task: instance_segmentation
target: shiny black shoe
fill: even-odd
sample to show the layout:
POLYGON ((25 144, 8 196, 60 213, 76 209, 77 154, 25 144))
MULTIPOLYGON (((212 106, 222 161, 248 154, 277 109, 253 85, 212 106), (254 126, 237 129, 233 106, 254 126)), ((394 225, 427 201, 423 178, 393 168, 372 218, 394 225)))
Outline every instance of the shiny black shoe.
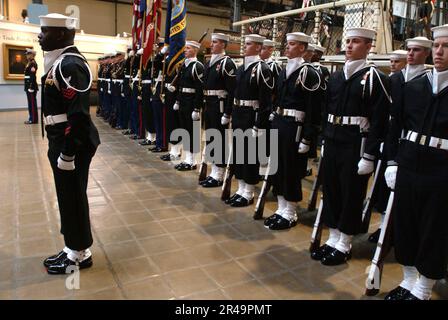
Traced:
POLYGON ((332 247, 327 245, 328 244, 325 244, 321 246, 316 250, 311 253, 311 258, 314 260, 322 260, 322 259, 336 249, 332 247))
POLYGON ((168 150, 166 148, 156 147, 152 148, 148 150, 154 153, 158 153, 165 152, 168 150))
POLYGON ((152 145, 152 142, 150 140, 146 139, 144 140, 140 142, 139 141, 139 145, 144 146, 152 145))
POLYGON ((253 198, 249 200, 241 196, 230 204, 233 207, 245 207, 253 204, 254 200, 254 198, 253 198))
POLYGON ((78 265, 79 269, 79 270, 91 267, 93 264, 92 257, 90 257, 77 264, 77 263, 71 260, 67 257, 65 257, 65 258, 47 267, 47 273, 52 275, 59 274, 65 274, 67 273, 67 269, 68 267, 78 265))
POLYGON ((422 300, 412 294, 410 291, 409 293, 404 296, 402 300, 408 300, 419 301, 422 300))
POLYGON ((404 300, 405 297, 409 294, 410 294, 410 291, 400 286, 397 287, 389 292, 385 297, 384 300, 404 300))
POLYGON ((174 167, 177 171, 178 170, 182 167, 186 165, 186 163, 185 162, 181 162, 181 163, 175 165, 174 167))
POLYGON ((368 242, 375 243, 377 243, 379 239, 381 231, 380 227, 379 229, 378 229, 368 237, 368 242))
POLYGON ((343 264, 347 262, 351 257, 351 252, 345 253, 342 252, 336 249, 334 249, 334 250, 322 258, 321 263, 324 265, 331 266, 335 266, 343 264))
POLYGON ((47 267, 67 257, 67 253, 63 251, 60 251, 58 254, 51 256, 47 258, 43 261, 43 265, 46 267, 47 267))
POLYGON ((239 198, 241 197, 240 195, 235 193, 234 195, 233 195, 228 199, 224 201, 226 205, 227 204, 231 204, 239 198))
POLYGON ((291 221, 281 216, 280 218, 274 221, 269 225, 269 229, 272 230, 285 230, 293 227, 297 225, 297 221, 291 221))
POLYGON ((211 179, 205 181, 205 182, 201 184, 204 188, 212 188, 219 187, 223 185, 223 181, 219 181, 213 178, 209 178, 211 179))
POLYGON ((214 179, 210 176, 207 176, 204 180, 200 181, 199 180, 199 185, 201 185, 201 186, 205 183, 209 181, 207 180, 214 179))
POLYGON ((167 154, 160 156, 160 159, 164 161, 175 161, 180 160, 180 155, 176 156, 172 155, 168 153, 169 154, 167 154))
POLYGON ((198 165, 193 165, 185 163, 185 164, 177 169, 179 171, 189 171, 196 170, 197 166, 198 165))
POLYGON ((270 224, 271 224, 275 221, 281 217, 281 216, 275 213, 274 214, 265 219, 264 224, 265 227, 268 228, 269 228, 270 224))

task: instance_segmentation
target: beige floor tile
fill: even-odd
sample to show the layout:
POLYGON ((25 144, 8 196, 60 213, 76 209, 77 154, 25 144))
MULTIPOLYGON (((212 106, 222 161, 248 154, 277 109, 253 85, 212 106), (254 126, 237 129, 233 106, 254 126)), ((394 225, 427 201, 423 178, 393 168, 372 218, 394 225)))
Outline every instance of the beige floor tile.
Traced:
POLYGON ((150 211, 152 216, 156 219, 160 221, 162 220, 171 219, 181 218, 182 216, 180 212, 175 208, 177 207, 166 207, 168 208, 159 209, 155 209, 150 211))
POLYGON ((286 270, 284 266, 280 265, 276 260, 272 258, 267 254, 261 253, 262 254, 257 254, 237 259, 238 263, 240 264, 253 275, 258 278, 266 277, 286 270))
POLYGON ((145 223, 128 226, 129 229, 134 236, 138 239, 144 238, 165 234, 166 232, 159 222, 148 222, 150 223, 145 223))
POLYGON ((274 300, 278 298, 273 293, 268 291, 260 282, 254 280, 233 286, 228 287, 224 289, 225 293, 233 300, 274 300))
POLYGON ((123 295, 122 290, 116 287, 111 287, 113 288, 109 288, 90 294, 82 295, 74 297, 74 299, 81 300, 120 300, 125 299, 123 295))
POLYGON ((253 279, 253 276, 242 268, 234 261, 229 261, 231 262, 226 262, 216 265, 207 266, 203 268, 211 278, 215 280, 221 287, 225 287, 230 286, 237 283, 246 282, 253 279))
POLYGON ((123 285, 123 291, 128 299, 167 299, 174 298, 174 293, 170 288, 162 279, 162 277, 153 277, 155 278, 150 278, 140 281, 133 283, 123 285))
POLYGON ((180 232, 172 234, 173 237, 179 245, 179 246, 183 248, 187 248, 201 245, 213 242, 214 241, 213 237, 208 234, 204 231, 196 229, 187 231, 183 232, 180 232))
POLYGON ((96 230, 96 234, 101 242, 101 243, 105 245, 120 242, 126 241, 133 240, 133 236, 129 230, 126 226, 122 226, 120 227, 116 227, 104 229, 96 230))
POLYGON ((169 273, 164 275, 164 277, 176 296, 179 297, 201 292, 214 290, 219 288, 200 268, 192 269, 169 273))
POLYGON ((232 240, 224 241, 219 243, 219 247, 220 247, 230 255, 234 258, 237 258, 255 254, 256 253, 260 251, 250 242, 244 239, 240 239, 238 240, 232 240))
POLYGON ((177 251, 171 251, 158 254, 150 256, 153 262, 158 266, 162 273, 196 267, 198 266, 198 264, 193 256, 188 255, 184 250, 179 250, 177 251))
POLYGON ((154 276, 160 274, 159 270, 155 264, 150 261, 145 257, 141 257, 136 259, 128 260, 116 263, 113 265, 113 269, 119 281, 123 284, 154 276))
POLYGON ((229 298, 220 290, 213 290, 215 291, 206 292, 202 292, 186 296, 180 298, 187 300, 228 300, 229 298))
POLYGON ((169 233, 173 233, 191 230, 196 228, 196 226, 186 218, 183 217, 179 218, 160 221, 160 223, 165 230, 169 233))
POLYGON ((171 235, 165 234, 163 235, 157 236, 138 240, 145 252, 149 255, 153 255, 164 252, 169 251, 178 250, 180 247, 178 243, 173 239, 171 235))
POLYGON ((154 221, 154 217, 147 211, 141 211, 139 212, 133 212, 129 213, 121 214, 120 215, 121 220, 127 225, 132 225, 141 224, 149 222, 154 221))
POLYGON ((231 260, 233 258, 223 250, 216 244, 206 244, 204 245, 196 246, 186 249, 186 252, 191 256, 195 258, 197 262, 201 265, 207 265, 220 263, 231 260))
POLYGON ((136 241, 127 241, 129 242, 116 243, 118 244, 104 245, 104 249, 108 258, 109 258, 112 263, 125 260, 138 258, 139 257, 144 256, 144 252, 138 245, 136 241))

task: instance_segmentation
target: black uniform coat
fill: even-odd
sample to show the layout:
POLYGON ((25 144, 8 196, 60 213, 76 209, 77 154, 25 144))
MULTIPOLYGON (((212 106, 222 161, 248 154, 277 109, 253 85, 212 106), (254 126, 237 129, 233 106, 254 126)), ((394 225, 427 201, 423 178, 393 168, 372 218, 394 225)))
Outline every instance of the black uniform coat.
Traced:
MULTIPOLYGON (((378 76, 374 73, 372 93, 370 95, 370 67, 367 66, 353 74, 350 78, 346 79, 343 71, 336 72, 331 75, 328 84, 326 108, 324 114, 324 122, 328 117, 328 113, 337 116, 360 116, 368 118, 370 126, 365 143, 364 153, 361 149, 362 134, 359 125, 341 125, 326 123, 323 134, 325 139, 324 154, 322 165, 324 177, 323 182, 324 205, 323 210, 323 220, 328 227, 335 228, 348 235, 356 235, 360 231, 362 216, 363 201, 365 197, 369 175, 358 175, 358 163, 362 156, 374 160, 379 156, 380 144, 383 140, 389 117, 389 101, 380 83, 378 76)), ((379 71, 380 78, 387 91, 389 87, 389 78, 379 71)))
MULTIPOLYGON (((250 64, 246 70, 244 64, 237 69, 236 86, 234 97, 237 100, 257 100, 259 105, 258 108, 248 107, 243 107, 234 105, 232 113, 232 130, 240 129, 251 137, 251 128, 262 129, 267 129, 269 124, 269 115, 272 110, 272 94, 274 86, 274 81, 272 73, 267 64, 260 60, 250 64)), ((250 160, 248 153, 249 147, 249 143, 257 143, 257 140, 250 139, 244 141, 243 149, 235 138, 233 142, 233 168, 236 179, 244 180, 248 184, 253 185, 259 183, 259 160, 257 155, 250 155, 251 157, 255 156, 255 161, 250 160), (244 150, 244 155, 237 154, 244 150), (242 163, 238 160, 243 160, 242 163)))
MULTIPOLYGON (((42 79, 42 109, 45 116, 63 114, 67 115, 68 121, 45 127, 49 143, 48 156, 53 170, 61 219, 61 232, 64 236, 65 243, 68 248, 75 250, 84 250, 92 245, 92 237, 90 228, 88 198, 86 194, 90 162, 100 142, 98 131, 90 119, 89 91, 81 93, 67 86, 58 70, 54 73, 51 69, 42 79), (67 156, 75 156, 75 170, 71 171, 60 170, 57 166, 57 160, 61 153, 67 156), (57 81, 59 88, 55 85, 57 81)), ((66 56, 61 63, 61 71, 65 78, 69 78, 70 85, 78 89, 87 89, 89 82, 89 74, 86 60, 73 56, 66 56)), ((63 52, 80 54, 76 47, 71 47, 63 52)))

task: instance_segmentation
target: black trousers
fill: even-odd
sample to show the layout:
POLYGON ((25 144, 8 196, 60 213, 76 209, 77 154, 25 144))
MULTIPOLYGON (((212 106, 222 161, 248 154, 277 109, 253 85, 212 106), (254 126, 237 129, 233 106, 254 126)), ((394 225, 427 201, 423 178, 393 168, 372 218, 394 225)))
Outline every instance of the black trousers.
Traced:
POLYGON ((401 264, 407 266, 415 266, 421 275, 433 279, 443 279, 446 274, 448 262, 448 177, 443 177, 436 175, 423 175, 411 170, 399 166, 396 183, 393 210, 394 242, 396 259, 401 264))
MULTIPOLYGON (((220 138, 222 143, 218 147, 215 143, 213 138, 206 142, 207 148, 214 147, 214 150, 210 152, 210 156, 214 159, 213 163, 218 167, 222 168, 226 166, 227 159, 226 154, 228 154, 228 146, 226 142, 226 131, 225 131, 228 127, 228 125, 224 126, 221 123, 221 119, 223 115, 221 111, 220 103, 224 104, 224 100, 219 101, 217 97, 210 98, 210 97, 206 99, 205 107, 203 112, 204 120, 204 126, 206 130, 211 130, 209 129, 217 130, 217 134, 219 131, 220 138), (213 152, 218 148, 221 156, 217 158, 217 152, 213 152)), ((208 149, 206 154, 209 153, 208 149)))
MULTIPOLYGON (((185 101, 181 100, 179 108, 179 120, 180 128, 184 129, 188 133, 189 137, 189 148, 186 148, 186 145, 184 145, 184 150, 189 151, 193 153, 200 153, 199 147, 200 145, 200 141, 195 141, 195 139, 200 139, 200 135, 194 134, 194 125, 193 127, 194 122, 192 119, 192 114, 194 107, 192 101, 185 101)), ((200 128, 200 122, 196 121, 199 125, 200 128)))
POLYGON ((142 112, 143 121, 142 124, 143 128, 143 132, 145 132, 145 130, 150 133, 155 133, 154 121, 154 117, 151 100, 151 96, 150 89, 146 87, 146 91, 145 88, 142 93, 142 105, 143 103, 142 112))
POLYGON ((166 90, 165 95, 165 102, 164 104, 166 112, 164 121, 165 125, 164 135, 164 141, 167 141, 172 144, 178 144, 180 141, 180 139, 172 139, 171 136, 172 132, 180 127, 179 120, 179 111, 172 110, 176 100, 176 95, 166 90))
POLYGON ((37 97, 37 91, 31 92, 26 91, 27 95, 28 108, 29 114, 29 121, 33 123, 38 123, 38 109, 36 95, 37 97))
POLYGON ((61 232, 64 237, 65 245, 72 250, 83 250, 89 248, 93 242, 90 223, 87 190, 90 161, 95 154, 95 150, 83 150, 77 153, 75 157, 75 170, 71 171, 60 170, 57 166, 57 160, 61 152, 61 146, 55 143, 49 142, 48 157, 53 171, 61 220, 61 232))
POLYGON ((282 195, 287 201, 296 202, 301 201, 303 196, 302 191, 301 180, 305 175, 307 167, 308 154, 298 154, 298 142, 296 142, 296 135, 298 127, 298 123, 293 118, 276 115, 271 125, 272 130, 278 130, 278 165, 277 172, 273 175, 271 180, 277 195, 282 195))
POLYGON ((234 131, 238 129, 248 133, 248 137, 244 139, 244 142, 239 142, 237 139, 233 138, 233 161, 232 167, 236 179, 242 180, 246 183, 252 185, 257 185, 260 179, 259 172, 258 145, 258 138, 252 138, 251 131, 254 125, 255 116, 255 112, 252 108, 238 107, 233 109, 232 120, 233 118, 232 128, 234 131), (256 151, 256 154, 249 154, 249 150, 256 151))
POLYGON ((164 130, 165 132, 164 124, 165 110, 163 105, 161 101, 157 99, 151 102, 151 106, 153 118, 154 130, 156 134, 156 147, 162 148, 166 148, 167 144, 166 145, 166 140, 164 140, 165 135, 164 130))
POLYGON ((323 222, 330 228, 334 228, 348 235, 355 235, 359 233, 361 228, 363 203, 366 193, 369 175, 357 175, 358 163, 360 160, 360 148, 361 140, 357 145, 339 143, 329 139, 326 139, 324 149, 324 156, 322 159, 322 168, 324 177, 323 182, 323 194, 324 198, 323 209, 323 222))
POLYGON ((387 163, 384 159, 381 164, 377 181, 371 200, 375 209, 382 214, 384 214, 387 208, 387 205, 390 194, 390 190, 386 183, 384 174, 387 167, 387 163))

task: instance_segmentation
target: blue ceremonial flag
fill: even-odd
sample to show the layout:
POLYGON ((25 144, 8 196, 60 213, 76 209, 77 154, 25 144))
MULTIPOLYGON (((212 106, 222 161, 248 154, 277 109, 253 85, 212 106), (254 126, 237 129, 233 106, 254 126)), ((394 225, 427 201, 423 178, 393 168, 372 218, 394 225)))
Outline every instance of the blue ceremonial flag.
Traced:
POLYGON ((176 70, 177 66, 183 63, 185 58, 184 53, 186 38, 186 0, 168 0, 167 4, 165 44, 169 46, 169 52, 167 60, 167 75, 171 75, 176 70))

